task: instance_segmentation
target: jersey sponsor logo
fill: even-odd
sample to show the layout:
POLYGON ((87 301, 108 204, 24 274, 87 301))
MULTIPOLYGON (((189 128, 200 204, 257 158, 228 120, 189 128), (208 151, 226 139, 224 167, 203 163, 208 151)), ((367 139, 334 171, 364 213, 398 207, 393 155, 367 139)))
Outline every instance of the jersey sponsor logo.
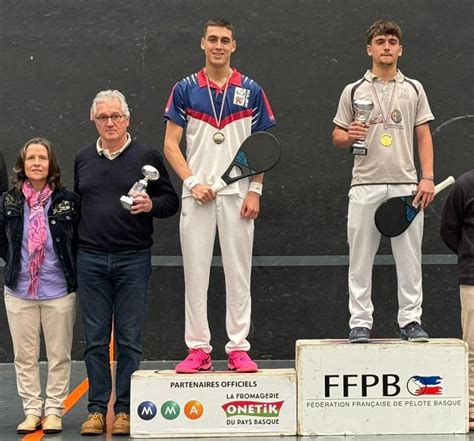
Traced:
POLYGON ((250 94, 250 89, 246 89, 238 87, 236 87, 234 92, 233 103, 234 104, 239 106, 248 107, 248 103, 250 94))
POLYGON ((398 97, 401 99, 409 99, 409 93, 407 89, 402 87, 402 88, 399 89, 399 92, 398 97))
POLYGON ((369 119, 369 124, 372 125, 381 124, 384 122, 381 114, 377 114, 379 115, 375 115, 369 119))

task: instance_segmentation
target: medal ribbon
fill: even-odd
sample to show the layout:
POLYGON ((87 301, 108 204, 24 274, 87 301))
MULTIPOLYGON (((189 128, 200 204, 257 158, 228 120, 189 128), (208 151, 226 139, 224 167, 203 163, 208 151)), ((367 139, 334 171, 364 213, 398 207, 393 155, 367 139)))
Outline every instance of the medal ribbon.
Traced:
POLYGON ((220 129, 220 124, 222 119, 224 104, 225 106, 225 100, 228 87, 228 85, 231 75, 228 76, 225 86, 223 95, 222 104, 221 106, 219 118, 217 118, 217 114, 213 98, 212 97, 209 79, 206 71, 206 79, 208 92, 214 117, 216 121, 218 132, 220 129))
POLYGON ((396 79, 392 91, 392 92, 388 108, 387 114, 385 117, 383 110, 383 108, 380 101, 374 84, 374 80, 372 80, 372 85, 373 91, 383 119, 384 129, 387 130, 390 116, 390 113, 394 98, 397 85, 396 79))

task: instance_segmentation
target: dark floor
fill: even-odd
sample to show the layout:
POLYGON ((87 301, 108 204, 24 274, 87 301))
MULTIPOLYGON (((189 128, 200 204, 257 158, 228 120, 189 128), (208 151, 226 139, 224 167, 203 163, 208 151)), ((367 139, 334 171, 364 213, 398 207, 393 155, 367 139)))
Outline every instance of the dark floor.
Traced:
MULTIPOLYGON (((0 364, 1 391, 0 400, 0 441, 37 441, 41 440, 62 441, 68 441, 87 440, 94 441, 113 440, 110 434, 93 437, 83 437, 79 435, 79 429, 82 422, 87 417, 86 400, 86 394, 63 418, 63 433, 55 435, 46 435, 42 437, 21 436, 16 434, 16 426, 23 418, 20 400, 17 394, 13 364, 0 364)), ((278 437, 273 436, 259 437, 264 441, 302 441, 311 439, 317 441, 439 441, 474 441, 474 433, 463 435, 385 435, 338 436, 300 437, 296 436, 278 437)), ((84 362, 73 362, 71 384, 71 391, 86 377, 84 362)), ((261 361, 259 365, 263 368, 289 368, 294 367, 293 361, 261 361)), ((169 369, 174 366, 175 362, 142 362, 142 369, 169 369)), ((233 438, 239 441, 254 441, 257 437, 232 437, 226 436, 218 439, 228 441, 233 438)), ((225 362, 214 362, 215 369, 225 369, 225 362)), ((45 379, 46 364, 41 362, 42 375, 45 379)), ((125 441, 129 438, 113 437, 114 441, 125 441)), ((217 438, 199 438, 199 441, 214 440, 217 438)), ((161 438, 161 440, 169 440, 177 438, 161 438)))

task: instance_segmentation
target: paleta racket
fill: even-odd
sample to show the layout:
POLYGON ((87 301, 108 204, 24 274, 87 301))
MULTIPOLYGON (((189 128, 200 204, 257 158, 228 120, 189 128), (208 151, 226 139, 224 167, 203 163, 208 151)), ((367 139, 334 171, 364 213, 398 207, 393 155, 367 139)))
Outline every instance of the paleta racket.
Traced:
POLYGON ((232 161, 224 173, 211 187, 214 192, 218 192, 230 184, 244 178, 260 174, 268 171, 277 165, 280 160, 281 154, 281 148, 279 142, 275 136, 267 132, 258 132, 247 137, 240 147, 232 161))
MULTIPOLYGON (((416 207, 412 205, 414 199, 416 195, 410 195, 395 197, 391 198, 379 205, 375 212, 374 218, 376 227, 383 236, 390 237, 395 237, 403 233, 411 224, 420 210, 419 206, 416 207)), ((451 176, 435 186, 435 195, 451 185, 455 182, 455 178, 451 176)))

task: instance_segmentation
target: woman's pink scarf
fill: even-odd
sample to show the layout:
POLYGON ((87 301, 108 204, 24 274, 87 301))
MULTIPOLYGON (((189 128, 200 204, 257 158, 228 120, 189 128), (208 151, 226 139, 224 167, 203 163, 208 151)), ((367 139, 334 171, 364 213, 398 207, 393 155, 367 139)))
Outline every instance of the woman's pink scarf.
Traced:
POLYGON ((44 260, 47 235, 45 220, 44 208, 52 193, 52 188, 48 185, 38 192, 33 187, 27 179, 22 186, 22 191, 25 197, 30 210, 29 218, 28 239, 29 266, 30 284, 28 290, 28 294, 35 300, 38 296, 39 276, 40 268, 44 260))

